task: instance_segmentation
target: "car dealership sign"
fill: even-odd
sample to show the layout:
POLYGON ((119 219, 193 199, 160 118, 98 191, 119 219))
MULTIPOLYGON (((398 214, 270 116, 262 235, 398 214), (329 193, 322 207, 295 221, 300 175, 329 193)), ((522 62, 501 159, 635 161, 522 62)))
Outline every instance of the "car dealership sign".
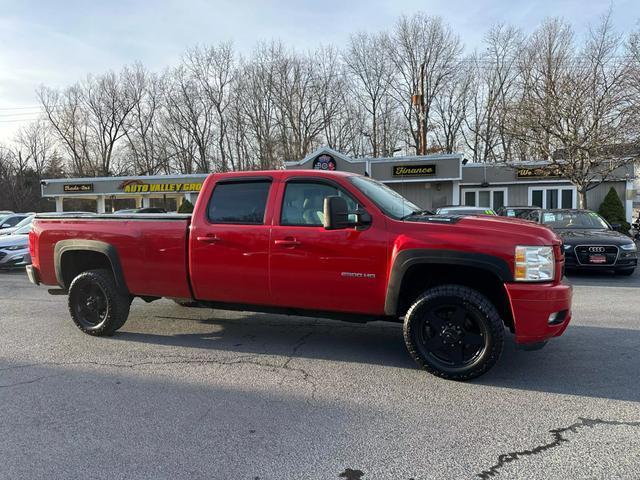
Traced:
POLYGON ((63 192, 68 193, 89 193, 93 192, 93 183, 83 183, 81 184, 63 184, 63 192))
POLYGON ((202 183, 150 183, 139 180, 128 180, 121 183, 118 188, 126 193, 165 193, 188 192, 199 192, 202 187, 202 183))
POLYGON ((392 174, 395 178, 395 176, 431 176, 436 174, 436 164, 420 164, 418 165, 397 165, 393 166, 392 174))

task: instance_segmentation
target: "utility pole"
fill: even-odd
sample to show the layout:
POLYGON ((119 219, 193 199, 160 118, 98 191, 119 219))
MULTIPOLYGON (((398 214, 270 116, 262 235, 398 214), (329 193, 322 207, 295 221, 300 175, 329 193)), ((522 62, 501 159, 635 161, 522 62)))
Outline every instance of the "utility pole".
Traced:
POLYGON ((418 155, 426 155, 426 109, 424 93, 424 79, 425 63, 423 62, 420 66, 420 82, 419 93, 412 95, 412 105, 416 108, 418 115, 418 155))

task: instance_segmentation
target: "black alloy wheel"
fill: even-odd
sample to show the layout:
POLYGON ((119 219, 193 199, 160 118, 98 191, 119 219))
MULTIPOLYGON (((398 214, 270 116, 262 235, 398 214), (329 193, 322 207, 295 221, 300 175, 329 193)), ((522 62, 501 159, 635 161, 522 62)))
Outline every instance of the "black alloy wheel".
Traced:
POLYGON ((124 325, 128 317, 132 297, 117 287, 112 272, 105 269, 83 271, 73 280, 69 288, 68 304, 71 317, 78 328, 88 334, 96 336, 109 336, 124 325))
POLYGON ((91 283, 82 286, 78 294, 77 300, 75 304, 76 315, 79 322, 86 328, 94 328, 106 319, 108 311, 108 305, 106 293, 98 284, 91 283))
POLYGON ((440 377, 457 380, 467 380, 480 376, 491 368, 496 362, 502 350, 504 339, 504 324, 493 304, 483 295, 469 287, 457 285, 445 285, 429 289, 415 301, 405 316, 404 327, 405 342, 410 353, 419 366, 440 377))

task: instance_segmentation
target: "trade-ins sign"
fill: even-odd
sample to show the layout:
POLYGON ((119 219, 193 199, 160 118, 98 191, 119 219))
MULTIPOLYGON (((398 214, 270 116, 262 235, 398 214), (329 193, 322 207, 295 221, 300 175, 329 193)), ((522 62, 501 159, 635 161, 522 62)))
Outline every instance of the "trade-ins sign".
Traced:
POLYGON ((123 182, 119 185, 119 189, 126 193, 165 193, 188 192, 199 192, 202 187, 202 183, 148 183, 141 180, 128 180, 123 182))
POLYGON ((393 166, 392 175, 395 176, 430 176, 436 174, 436 164, 419 164, 417 165, 397 165, 393 166))
POLYGON ((63 184, 63 192, 68 193, 88 193, 93 192, 93 183, 84 183, 82 184, 63 184))

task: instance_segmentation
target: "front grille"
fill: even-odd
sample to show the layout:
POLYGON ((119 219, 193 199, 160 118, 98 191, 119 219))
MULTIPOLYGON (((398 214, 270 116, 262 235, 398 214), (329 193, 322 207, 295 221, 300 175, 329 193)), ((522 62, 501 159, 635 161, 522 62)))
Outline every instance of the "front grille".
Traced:
POLYGON ((581 245, 575 247, 575 253, 578 263, 585 265, 614 265, 618 256, 618 247, 609 245, 610 246, 596 245, 581 245), (605 261, 600 263, 593 263, 590 258, 594 256, 600 256, 605 257, 605 261))

